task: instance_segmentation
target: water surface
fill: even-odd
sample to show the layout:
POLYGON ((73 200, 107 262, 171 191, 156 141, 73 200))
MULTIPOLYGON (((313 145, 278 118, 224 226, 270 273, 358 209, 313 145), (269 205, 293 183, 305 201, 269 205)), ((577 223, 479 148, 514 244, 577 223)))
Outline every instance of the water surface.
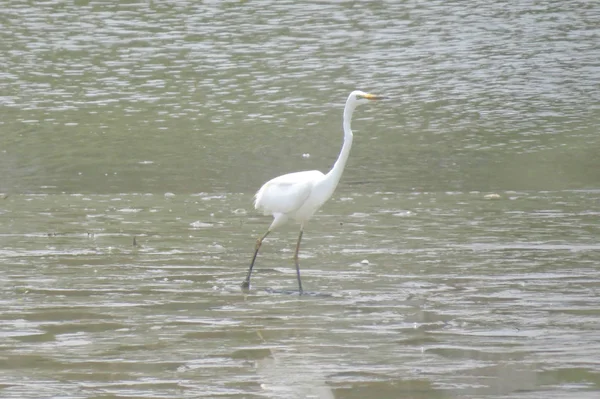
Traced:
POLYGON ((599 6, 592 2, 400 2, 153 2, 55 1, 29 2, 6 0, 1 13, 0 128, 0 305, 0 396, 8 398, 157 398, 172 397, 301 398, 431 398, 496 396, 510 398, 594 398, 600 389, 599 241, 600 147, 597 130, 600 121, 599 6), (268 236, 258 259, 251 292, 240 292, 255 240, 271 221, 252 210, 252 195, 263 182, 279 174, 306 169, 328 170, 341 146, 341 112, 347 93, 357 88, 388 96, 390 100, 356 110, 354 147, 340 186, 332 198, 307 226, 300 256, 304 288, 317 295, 285 294, 297 288, 292 258, 298 227, 290 225, 268 236))

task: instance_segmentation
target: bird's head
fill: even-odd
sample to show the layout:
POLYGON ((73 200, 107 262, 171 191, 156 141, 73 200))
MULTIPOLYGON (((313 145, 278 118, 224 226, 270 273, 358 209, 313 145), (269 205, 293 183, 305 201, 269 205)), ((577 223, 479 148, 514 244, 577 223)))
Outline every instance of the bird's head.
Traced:
POLYGON ((366 103, 371 101, 384 99, 385 97, 364 92, 359 90, 354 90, 356 91, 351 92, 348 98, 347 103, 355 106, 366 103))

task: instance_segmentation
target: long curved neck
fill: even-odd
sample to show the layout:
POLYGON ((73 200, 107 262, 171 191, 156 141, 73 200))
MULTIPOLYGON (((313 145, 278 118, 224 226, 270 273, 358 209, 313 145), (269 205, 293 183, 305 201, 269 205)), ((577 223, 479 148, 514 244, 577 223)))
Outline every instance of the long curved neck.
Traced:
POLYGON ((339 156, 331 170, 327 173, 326 178, 332 185, 332 192, 333 192, 343 173, 351 149, 353 138, 353 134, 351 128, 351 121, 355 106, 355 105, 347 103, 344 109, 343 119, 344 141, 339 156))

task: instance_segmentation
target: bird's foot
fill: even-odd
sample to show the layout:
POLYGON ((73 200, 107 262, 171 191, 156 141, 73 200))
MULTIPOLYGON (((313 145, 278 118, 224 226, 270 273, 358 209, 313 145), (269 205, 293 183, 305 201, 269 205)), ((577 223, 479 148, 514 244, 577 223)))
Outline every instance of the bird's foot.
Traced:
POLYGON ((246 280, 242 282, 240 286, 243 291, 249 291, 250 287, 250 282, 247 280, 246 280))

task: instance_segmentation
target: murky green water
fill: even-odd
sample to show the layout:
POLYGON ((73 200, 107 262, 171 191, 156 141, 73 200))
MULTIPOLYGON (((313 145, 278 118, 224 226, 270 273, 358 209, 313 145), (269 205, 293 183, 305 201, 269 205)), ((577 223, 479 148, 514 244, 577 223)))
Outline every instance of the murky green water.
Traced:
POLYGON ((326 2, 309 4, 283 1, 199 2, 5 1, 0 12, 0 264, 0 396, 8 398, 164 398, 168 397, 379 398, 505 397, 510 398, 596 398, 600 389, 600 139, 597 134, 600 120, 600 6, 593 2, 326 2), (291 225, 270 235, 263 246, 250 294, 240 292, 255 240, 271 221, 252 210, 252 194, 270 177, 297 170, 330 168, 341 145, 341 110, 347 94, 356 87, 391 97, 388 101, 358 109, 354 118, 355 142, 345 175, 333 198, 306 228, 300 262, 305 290, 321 295, 301 296, 266 292, 296 289, 292 256, 298 227, 291 225))

